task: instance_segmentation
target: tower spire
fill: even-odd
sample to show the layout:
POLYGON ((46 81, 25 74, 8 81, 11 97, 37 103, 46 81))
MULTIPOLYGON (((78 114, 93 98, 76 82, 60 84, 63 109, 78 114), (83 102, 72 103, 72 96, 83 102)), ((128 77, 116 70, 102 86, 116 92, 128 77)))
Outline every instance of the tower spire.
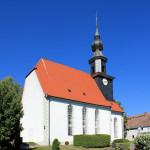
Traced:
POLYGON ((99 35, 98 30, 97 17, 97 11, 96 14, 96 32, 94 37, 95 41, 96 39, 100 39, 100 33, 99 35))
POLYGON ((97 25, 97 11, 96 13, 96 27, 97 25))
POLYGON ((100 34, 98 32, 98 31, 97 18, 97 11, 96 13, 96 31, 95 36, 100 34))
POLYGON ((103 49, 103 43, 99 40, 100 38, 100 33, 99 35, 98 30, 97 17, 97 11, 96 14, 96 32, 94 36, 94 40, 96 40, 92 43, 91 48, 92 46, 92 50, 94 53, 93 57, 96 56, 103 56, 101 52, 103 49))

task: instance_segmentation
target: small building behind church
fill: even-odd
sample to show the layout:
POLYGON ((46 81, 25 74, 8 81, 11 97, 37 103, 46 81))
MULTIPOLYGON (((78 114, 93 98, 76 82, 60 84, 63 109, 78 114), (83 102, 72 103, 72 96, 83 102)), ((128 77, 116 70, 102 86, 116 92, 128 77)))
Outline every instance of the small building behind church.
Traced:
POLYGON ((102 52, 103 48, 103 43, 99 40, 100 36, 98 32, 98 27, 96 23, 96 32, 94 37, 95 41, 91 44, 93 55, 89 62, 91 73, 89 74, 85 72, 77 70, 73 68, 69 67, 44 59, 40 59, 39 61, 26 77, 25 82, 22 101, 24 112, 24 116, 21 121, 24 129, 21 133, 21 135, 23 138, 23 142, 35 142, 41 145, 51 145, 54 139, 57 138, 63 145, 67 140, 71 145, 73 142, 73 135, 86 134, 107 134, 111 136, 111 140, 123 138, 124 129, 123 118, 123 111, 113 99, 113 83, 114 77, 106 74, 106 68, 107 58, 103 56, 102 52))
POLYGON ((125 132, 125 135, 128 140, 133 141, 136 137, 138 135, 143 133, 146 134, 150 134, 150 113, 146 113, 146 111, 144 114, 136 115, 128 117, 127 128, 125 132))

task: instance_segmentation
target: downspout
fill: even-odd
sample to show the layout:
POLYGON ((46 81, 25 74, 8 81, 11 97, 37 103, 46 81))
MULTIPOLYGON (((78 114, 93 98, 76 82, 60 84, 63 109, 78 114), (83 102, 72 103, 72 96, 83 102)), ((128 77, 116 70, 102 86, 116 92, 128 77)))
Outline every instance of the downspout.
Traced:
POLYGON ((48 99, 48 95, 46 93, 45 96, 48 101, 48 145, 50 145, 50 99, 48 99))
POLYGON ((48 112, 49 110, 49 114, 48 117, 49 115, 48 119, 49 129, 49 146, 50 144, 50 99, 48 100, 49 104, 49 107, 48 112))
POLYGON ((112 106, 110 106, 110 119, 109 117, 110 121, 110 127, 109 125, 110 129, 110 141, 112 141, 112 106))
POLYGON ((124 131, 125 133, 124 128, 124 113, 122 113, 122 138, 126 138, 124 136, 124 131))

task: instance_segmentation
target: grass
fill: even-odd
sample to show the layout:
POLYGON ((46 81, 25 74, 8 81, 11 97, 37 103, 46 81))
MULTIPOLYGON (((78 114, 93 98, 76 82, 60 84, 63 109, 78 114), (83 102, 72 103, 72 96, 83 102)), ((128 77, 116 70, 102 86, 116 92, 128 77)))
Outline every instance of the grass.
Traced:
MULTIPOLYGON (((79 146, 79 147, 71 145, 65 146, 66 145, 61 145, 60 148, 60 150, 105 150, 105 148, 87 148, 89 149, 79 146)), ((42 146, 36 145, 38 146, 34 148, 30 148, 30 150, 52 150, 52 146, 42 146)), ((130 144, 134 143, 132 142, 128 142, 124 143, 116 143, 117 148, 119 144, 123 144, 125 146, 125 150, 131 149, 130 148, 130 144)), ((29 143, 31 144, 27 143, 32 146, 34 146, 32 144, 34 143, 29 143)), ((108 146, 107 148, 109 148, 108 146)))
MULTIPOLYGON (((60 150, 87 150, 86 148, 82 147, 77 147, 70 145, 68 146, 60 146, 60 150)), ((32 148, 29 150, 52 150, 52 147, 51 146, 47 146, 45 147, 40 147, 32 148)), ((104 148, 88 148, 88 150, 100 150, 104 150, 104 148)))
POLYGON ((32 142, 31 142, 25 142, 28 144, 32 146, 35 146, 39 144, 32 142))

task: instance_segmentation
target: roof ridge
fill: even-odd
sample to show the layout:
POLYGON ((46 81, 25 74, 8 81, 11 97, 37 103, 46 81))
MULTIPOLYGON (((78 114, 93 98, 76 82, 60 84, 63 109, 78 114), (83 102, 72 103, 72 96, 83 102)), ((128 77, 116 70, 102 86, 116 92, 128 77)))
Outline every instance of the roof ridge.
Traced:
MULTIPOLYGON (((134 118, 145 117, 145 114, 139 114, 137 115, 129 116, 129 118, 134 118)), ((149 115, 150 113, 146 113, 146 115, 149 115)))

